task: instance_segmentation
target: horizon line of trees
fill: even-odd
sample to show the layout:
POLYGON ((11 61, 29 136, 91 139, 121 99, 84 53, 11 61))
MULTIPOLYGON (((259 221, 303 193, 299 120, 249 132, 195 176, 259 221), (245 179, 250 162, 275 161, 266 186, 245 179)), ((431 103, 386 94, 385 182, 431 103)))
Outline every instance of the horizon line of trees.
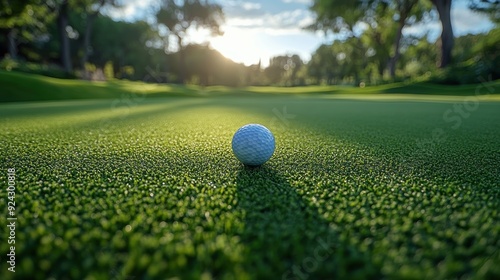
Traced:
POLYGON ((158 8, 154 12, 155 23, 115 21, 102 13, 103 8, 120 8, 120 0, 0 0, 0 57, 9 57, 0 61, 0 69, 17 69, 62 77, 78 77, 86 79, 114 78, 160 82, 237 86, 254 85, 272 85, 293 86, 315 84, 375 84, 385 81, 433 75, 439 80, 450 83, 464 83, 477 82, 477 75, 489 76, 493 79, 499 78, 500 8, 499 0, 469 0, 469 8, 490 18, 496 26, 486 34, 467 35, 455 38, 451 26, 451 0, 366 0, 360 1, 338 0, 315 0, 311 8, 318 18, 308 29, 312 31, 322 30, 326 33, 341 33, 345 35, 345 39, 322 45, 315 50, 309 61, 305 61, 295 54, 285 54, 271 58, 267 67, 262 67, 261 63, 249 66, 233 62, 206 44, 187 44, 190 29, 207 28, 213 36, 221 35, 224 18, 222 7, 209 1, 193 0, 161 0, 158 8), (402 35, 405 27, 437 18, 441 19, 442 31, 440 38, 435 42, 430 42, 427 34, 420 37, 402 35), (356 33, 354 27, 362 23, 365 27, 361 33, 356 33), (94 74, 102 71, 101 77, 94 74), (171 51, 173 43, 176 51, 171 51))

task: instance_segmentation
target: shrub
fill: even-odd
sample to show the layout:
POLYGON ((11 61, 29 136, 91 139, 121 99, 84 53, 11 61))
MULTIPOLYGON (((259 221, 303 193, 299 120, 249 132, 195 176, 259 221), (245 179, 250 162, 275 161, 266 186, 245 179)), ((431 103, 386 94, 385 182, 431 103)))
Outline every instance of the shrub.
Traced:
POLYGON ((439 83, 453 85, 468 84, 480 82, 480 78, 487 80, 495 80, 500 78, 500 68, 497 66, 500 65, 500 48, 497 41, 500 39, 500 29, 497 28, 490 31, 483 41, 477 44, 473 49, 474 57, 461 63, 455 64, 445 69, 436 72, 436 74, 433 78, 432 81, 439 83))
POLYGON ((60 67, 56 65, 52 64, 39 64, 27 62, 20 60, 14 60, 8 56, 0 60, 0 69, 10 71, 14 71, 26 73, 36 74, 50 77, 66 79, 73 79, 77 76, 73 73, 67 73, 60 67))

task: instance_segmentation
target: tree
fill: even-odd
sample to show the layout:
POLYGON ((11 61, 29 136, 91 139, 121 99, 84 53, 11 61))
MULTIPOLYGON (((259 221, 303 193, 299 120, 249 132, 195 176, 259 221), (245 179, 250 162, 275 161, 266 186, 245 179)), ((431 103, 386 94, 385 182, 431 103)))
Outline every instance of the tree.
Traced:
POLYGON ((307 65, 308 70, 308 74, 313 80, 314 84, 322 84, 323 80, 328 85, 334 84, 334 78, 336 73, 339 69, 336 58, 336 54, 332 51, 332 46, 330 45, 323 44, 316 49, 307 65))
MULTIPOLYGON (((128 75, 130 79, 141 79, 150 74, 147 70, 152 71, 157 67, 156 62, 159 61, 160 53, 164 56, 162 51, 147 47, 147 43, 156 40, 158 36, 149 24, 143 21, 128 22, 120 21, 115 21, 106 16, 101 16, 96 18, 94 25, 94 30, 90 37, 90 43, 93 47, 93 54, 89 58, 89 62, 103 68, 106 63, 111 62, 118 77, 125 76, 121 73, 123 69, 132 67, 134 74, 128 75)), ((164 68, 159 69, 159 71, 164 72, 164 68)), ((159 67, 164 65, 157 65, 159 67)))
POLYGON ((2 9, 0 9, 0 28, 5 29, 5 33, 7 38, 7 47, 9 51, 9 54, 12 59, 17 59, 17 48, 15 40, 16 34, 17 32, 16 27, 25 24, 26 18, 24 14, 30 2, 29 0, 20 0, 16 1, 10 0, 4 0, 0 2, 2 5, 2 9))
POLYGON ((286 68, 288 61, 288 56, 284 55, 280 56, 272 57, 269 61, 269 65, 264 71, 264 73, 268 80, 270 84, 272 84, 276 85, 280 83, 281 83, 283 77, 285 72, 286 72, 286 68))
POLYGON ((55 6, 53 6, 53 10, 57 13, 57 23, 59 39, 60 55, 61 63, 65 72, 68 73, 72 72, 73 67, 72 66, 70 44, 68 35, 69 19, 68 21, 69 15, 69 0, 63 0, 59 3, 53 2, 55 6))
POLYGON ((287 86, 295 86, 300 85, 305 83, 303 77, 299 78, 299 72, 304 65, 304 63, 298 54, 291 55, 282 55, 271 58, 269 66, 263 71, 267 79, 270 83, 275 85, 280 84, 287 86))
POLYGON ((397 29, 394 40, 393 47, 393 53, 389 63, 389 72, 392 78, 394 78, 396 73, 396 66, 400 56, 400 48, 403 28, 408 25, 420 21, 428 8, 426 7, 424 2, 417 0, 395 0, 391 5, 393 5, 395 10, 394 15, 397 20, 397 29))
POLYGON ((454 38, 452 26, 451 21, 451 8, 452 0, 431 0, 435 7, 438 12, 442 28, 440 39, 440 47, 441 51, 439 65, 440 68, 445 68, 451 63, 452 59, 452 51, 454 43, 454 38))
MULTIPOLYGON (((361 36, 361 40, 362 44, 360 46, 364 45, 367 46, 367 52, 365 55, 369 61, 370 64, 373 65, 377 73, 378 78, 384 77, 384 72, 387 68, 388 64, 391 60, 391 47, 390 42, 394 40, 394 20, 389 17, 382 17, 374 24, 368 25, 368 26, 361 36)), ((399 49, 399 42, 398 47, 399 49)))
POLYGON ((69 73, 73 71, 73 66, 71 52, 70 39, 75 39, 77 34, 70 25, 69 19, 71 11, 84 14, 86 18, 86 28, 84 33, 82 67, 88 59, 88 54, 92 23, 99 11, 105 4, 109 3, 114 4, 115 0, 55 0, 53 1, 47 1, 46 4, 50 11, 57 15, 57 25, 59 44, 60 61, 63 68, 66 73, 69 73))
POLYGON ((303 84, 304 82, 299 80, 298 78, 298 74, 304 65, 304 63, 300 57, 300 56, 295 54, 290 56, 287 62, 287 85, 290 86, 295 86, 303 84))
POLYGON ((314 12, 316 16, 315 22, 308 27, 307 28, 311 30, 320 30, 326 33, 330 32, 337 33, 343 32, 348 34, 348 36, 354 36, 354 31, 353 29, 356 23, 364 16, 365 12, 358 8, 362 1, 339 0, 314 0, 313 4, 309 9, 314 12))
POLYGON ((203 1, 199 0, 185 0, 181 1, 173 0, 163 0, 160 9, 156 14, 157 23, 167 28, 170 34, 174 36, 177 40, 177 45, 180 56, 180 82, 184 84, 185 76, 185 58, 182 51, 185 43, 184 40, 190 28, 206 28, 210 30, 212 35, 221 35, 220 25, 224 22, 224 18, 221 5, 211 3, 207 0, 203 1))
POLYGON ((368 63, 367 54, 367 48, 360 41, 355 38, 349 38, 343 42, 335 41, 332 45, 332 49, 336 55, 336 62, 339 68, 338 75, 338 79, 351 84, 358 85, 361 79, 366 78, 364 71, 366 68, 368 63))
POLYGON ((401 62, 405 65, 404 70, 406 75, 415 77, 423 75, 429 71, 435 68, 436 62, 438 55, 437 50, 434 44, 429 41, 427 33, 426 35, 420 38, 407 38, 411 40, 405 44, 403 41, 404 53, 402 53, 401 62))
POLYGON ((345 40, 336 40, 330 45, 322 45, 314 52, 308 65, 308 74, 318 84, 325 83, 329 85, 342 83, 359 84, 359 81, 366 78, 369 54, 368 49, 358 38, 352 37, 345 40))
POLYGON ((79 0, 56 0, 52 1, 47 1, 46 4, 50 11, 56 15, 57 29, 58 36, 59 42, 59 46, 60 62, 66 74, 73 72, 73 65, 71 57, 70 36, 74 39, 78 33, 73 32, 72 28, 69 23, 69 16, 70 10, 78 9, 83 6, 83 2, 79 0))
MULTIPOLYGON (((406 25, 419 21, 422 17, 426 9, 420 5, 418 0, 394 0, 396 1, 380 0, 350 1, 345 0, 315 0, 311 9, 317 16, 315 23, 309 27, 315 30, 331 31, 335 33, 343 31, 350 35, 349 37, 356 37, 354 30, 355 25, 361 22, 366 23, 370 28, 374 29, 379 28, 378 22, 382 21, 386 18, 397 21, 397 26, 393 40, 393 53, 389 62, 389 68, 391 76, 395 76, 397 62, 400 56, 400 45, 403 29, 406 25), (417 10, 415 6, 421 6, 417 10)), ((392 26, 387 30, 393 30, 392 26)))
POLYGON ((84 69, 89 57, 91 51, 91 47, 90 43, 93 25, 93 24, 101 9, 106 5, 111 6, 117 7, 119 6, 116 0, 83 0, 85 23, 84 39, 83 40, 82 47, 83 51, 81 59, 81 67, 84 69))
POLYGON ((1 5, 0 12, 0 28, 6 36, 7 40, 7 47, 9 54, 12 59, 16 59, 18 54, 18 40, 20 36, 29 37, 31 38, 36 31, 34 30, 40 30, 44 29, 44 22, 41 21, 51 18, 47 16, 47 11, 43 5, 41 5, 41 0, 0 0, 1 5))

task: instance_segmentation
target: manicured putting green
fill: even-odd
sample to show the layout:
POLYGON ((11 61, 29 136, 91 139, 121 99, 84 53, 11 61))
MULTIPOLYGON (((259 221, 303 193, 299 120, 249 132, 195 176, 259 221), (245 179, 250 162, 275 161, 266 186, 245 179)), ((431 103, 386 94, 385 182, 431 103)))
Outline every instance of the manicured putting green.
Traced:
MULTIPOLYGON (((16 168, 16 213, 18 217, 16 232, 16 274, 7 272, 6 262, 2 261, 2 279, 381 279, 449 279, 453 278, 492 279, 500 277, 500 102, 470 103, 463 113, 454 112, 454 104, 463 100, 433 102, 344 100, 315 97, 285 97, 264 95, 259 97, 167 98, 85 101, 0 104, 1 182, 7 182, 7 168, 16 168), (261 168, 246 168, 231 154, 231 139, 236 129, 247 123, 260 123, 270 128, 276 137, 276 153, 261 168)), ((7 223, 6 196, 2 196, 0 227, 5 230, 7 223)), ((0 247, 5 256, 9 245, 2 241, 0 247)))

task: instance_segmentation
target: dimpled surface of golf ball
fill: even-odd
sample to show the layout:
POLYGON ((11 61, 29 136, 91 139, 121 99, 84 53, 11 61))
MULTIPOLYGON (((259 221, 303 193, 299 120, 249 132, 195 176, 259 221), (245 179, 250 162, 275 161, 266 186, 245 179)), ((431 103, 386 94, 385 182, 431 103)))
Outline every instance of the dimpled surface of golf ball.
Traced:
POLYGON ((237 159, 247 166, 257 166, 261 165, 270 159, 274 152, 275 148, 275 139, 271 131, 264 126, 259 124, 247 124, 237 130, 232 139, 232 149, 237 159))

